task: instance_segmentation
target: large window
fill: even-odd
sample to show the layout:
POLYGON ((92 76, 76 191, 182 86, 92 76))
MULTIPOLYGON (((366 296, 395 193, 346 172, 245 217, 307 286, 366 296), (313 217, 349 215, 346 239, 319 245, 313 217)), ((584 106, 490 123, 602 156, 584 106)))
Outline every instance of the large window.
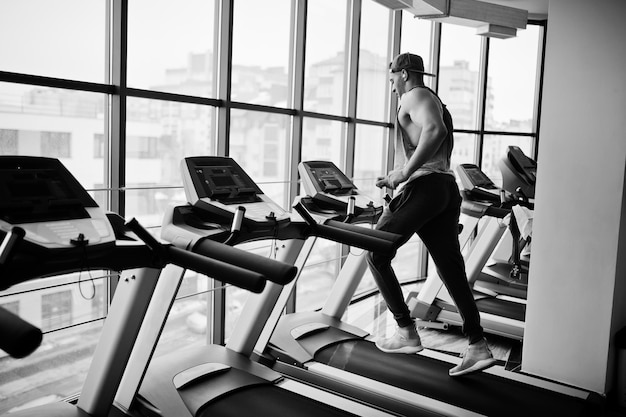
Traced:
MULTIPOLYGON (((406 12, 392 11, 373 0, 189 0, 182 5, 168 0, 21 0, 0 3, 0 40, 0 65, 0 155, 32 155, 59 158, 100 205, 127 218, 136 217, 158 237, 164 212, 173 204, 186 204, 179 163, 186 156, 220 155, 233 157, 274 201, 288 210, 299 191, 296 166, 300 160, 330 160, 351 176, 361 192, 380 203, 383 192, 374 186, 376 177, 383 174, 391 162, 387 154, 394 124, 387 70, 393 51, 412 52, 423 56, 427 69, 439 76, 425 79, 448 106, 456 123, 453 163, 476 162, 496 181, 498 162, 509 145, 518 145, 533 158, 536 150, 537 100, 543 26, 532 24, 512 40, 489 40, 475 35, 473 29, 418 20, 406 12), (402 22, 400 30, 393 30, 392 22, 402 22), (220 26, 232 21, 232 29, 220 26)), ((21 361, 0 355, 0 414, 38 401, 59 400, 79 392, 107 313, 117 275, 104 270, 31 280, 0 293, 0 303, 45 330, 43 348, 21 361)), ((210 339, 210 328, 227 339, 249 294, 234 287, 214 288, 213 280, 187 271, 157 352, 161 353, 210 339), (223 310, 217 312, 212 300, 225 292, 223 310)), ((297 291, 295 310, 318 309, 330 289, 348 249, 321 240, 307 264, 297 291)), ((420 278, 423 273, 421 248, 416 237, 400 251, 393 264, 401 280, 420 278)), ((277 246, 263 241, 246 248, 271 257, 277 246)), ((370 276, 363 281, 360 292, 376 288, 370 276)))

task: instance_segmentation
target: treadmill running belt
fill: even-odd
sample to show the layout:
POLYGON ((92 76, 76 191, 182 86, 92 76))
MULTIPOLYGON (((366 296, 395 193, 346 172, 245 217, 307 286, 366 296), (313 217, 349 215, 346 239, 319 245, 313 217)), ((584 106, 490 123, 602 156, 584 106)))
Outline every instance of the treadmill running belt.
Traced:
POLYGON ((195 417, 222 417, 263 416, 270 417, 283 416, 316 417, 324 416, 333 417, 358 417, 348 411, 338 409, 326 404, 272 385, 247 388, 230 393, 202 409, 195 417))
POLYGON ((448 374, 451 364, 421 355, 389 354, 379 351, 371 341, 360 341, 350 341, 329 346, 315 354, 316 361, 397 387, 486 415, 516 417, 559 415, 574 417, 578 416, 583 417, 594 415, 594 405, 589 401, 568 396, 482 372, 452 379, 448 374))
POLYGON ((526 304, 501 299, 491 298, 477 299, 476 302, 477 306, 480 312, 492 314, 520 321, 525 321, 526 304))

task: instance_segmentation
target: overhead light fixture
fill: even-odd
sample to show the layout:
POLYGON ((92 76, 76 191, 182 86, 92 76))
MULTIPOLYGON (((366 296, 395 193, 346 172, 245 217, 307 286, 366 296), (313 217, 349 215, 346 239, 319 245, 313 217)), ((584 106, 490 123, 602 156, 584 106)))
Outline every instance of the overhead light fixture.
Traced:
POLYGON ((393 10, 403 9, 419 18, 439 22, 448 23, 477 28, 477 35, 495 37, 503 39, 516 36, 517 29, 526 29, 529 11, 502 5, 474 0, 374 0, 393 10))

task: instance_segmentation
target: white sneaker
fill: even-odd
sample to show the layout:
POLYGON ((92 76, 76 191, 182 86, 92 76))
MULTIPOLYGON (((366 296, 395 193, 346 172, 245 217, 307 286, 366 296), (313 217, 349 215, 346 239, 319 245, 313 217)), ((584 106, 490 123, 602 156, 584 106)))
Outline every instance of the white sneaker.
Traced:
POLYGON ((463 362, 449 370, 449 375, 454 377, 476 372, 486 369, 494 365, 497 361, 493 356, 489 348, 485 339, 482 340, 474 344, 469 345, 463 355, 463 362))
POLYGON ((398 327, 394 335, 388 338, 380 339, 376 341, 377 348, 386 353, 398 353, 413 354, 423 350, 423 346, 421 344, 421 340, 414 324, 404 327, 398 327))

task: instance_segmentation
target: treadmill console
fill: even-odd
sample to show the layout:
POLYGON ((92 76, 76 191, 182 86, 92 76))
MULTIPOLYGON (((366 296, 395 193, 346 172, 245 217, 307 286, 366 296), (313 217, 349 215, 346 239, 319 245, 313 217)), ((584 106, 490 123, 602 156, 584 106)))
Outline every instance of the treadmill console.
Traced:
POLYGON ((203 210, 228 217, 233 215, 239 207, 243 207, 245 211, 245 218, 260 222, 284 220, 289 219, 289 214, 265 195, 257 185, 233 159, 226 157, 207 156, 205 157, 188 157, 183 160, 181 166, 186 197, 189 203, 203 210))
POLYGON ((349 204, 350 199, 354 199, 355 209, 355 217, 360 217, 364 220, 370 221, 372 217, 376 217, 382 215, 382 205, 375 206, 371 198, 360 193, 352 181, 333 163, 329 161, 304 161, 299 164, 298 168, 305 193, 310 196, 322 212, 318 214, 345 214, 349 204))
POLYGON ((518 187, 528 198, 534 198, 535 191, 537 163, 533 160, 525 155, 523 151, 518 146, 509 146, 506 156, 500 160, 499 165, 503 179, 503 188, 511 192, 517 192, 518 187))
POLYGON ((503 190, 495 185, 491 180, 479 167, 474 164, 465 163, 467 164, 459 164, 457 167, 457 172, 461 185, 467 195, 473 199, 480 201, 497 202, 498 204, 501 200, 501 193, 503 190))
POLYGON ((41 157, 21 156, 0 156, 0 231, 8 233, 13 226, 18 226, 25 230, 25 240, 30 240, 48 248, 74 247, 83 243, 96 244, 109 243, 114 244, 115 238, 111 225, 104 212, 80 184, 58 159, 41 157))

